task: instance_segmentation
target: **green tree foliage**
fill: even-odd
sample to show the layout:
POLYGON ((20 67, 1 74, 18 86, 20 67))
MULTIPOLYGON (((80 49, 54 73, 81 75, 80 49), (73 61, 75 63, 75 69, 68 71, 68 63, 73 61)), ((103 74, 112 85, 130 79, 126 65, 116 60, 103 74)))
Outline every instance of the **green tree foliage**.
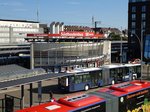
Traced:
POLYGON ((113 41, 120 41, 121 40, 121 36, 122 36, 122 40, 127 41, 128 38, 124 35, 118 34, 116 34, 113 32, 109 34, 109 36, 112 40, 113 41))

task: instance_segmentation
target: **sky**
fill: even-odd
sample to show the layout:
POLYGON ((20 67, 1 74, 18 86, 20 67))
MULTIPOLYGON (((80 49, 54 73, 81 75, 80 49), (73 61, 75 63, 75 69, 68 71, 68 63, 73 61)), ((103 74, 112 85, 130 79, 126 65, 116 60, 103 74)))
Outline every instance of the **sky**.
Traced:
POLYGON ((124 29, 127 28, 128 10, 128 0, 0 0, 0 19, 9 19, 22 20, 37 21, 37 20, 41 23, 49 24, 54 21, 59 22, 64 22, 65 25, 77 25, 88 26, 92 26, 92 18, 93 16, 95 21, 99 21, 101 22, 97 25, 100 27, 115 27, 120 29, 124 29), (38 15, 37 17, 37 13, 38 11, 38 15))

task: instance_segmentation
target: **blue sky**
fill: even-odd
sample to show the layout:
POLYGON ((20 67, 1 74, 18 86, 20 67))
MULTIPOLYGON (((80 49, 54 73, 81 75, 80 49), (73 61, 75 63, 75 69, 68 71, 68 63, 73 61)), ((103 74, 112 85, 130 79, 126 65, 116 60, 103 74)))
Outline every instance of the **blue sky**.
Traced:
POLYGON ((48 23, 48 24, 54 21, 64 22, 66 24, 77 25, 81 25, 92 26, 92 17, 93 15, 96 21, 101 21, 101 25, 100 23, 99 26, 108 27, 127 28, 128 5, 128 0, 0 0, 0 19, 19 19, 36 21, 37 19, 37 8, 39 11, 39 21, 42 23, 48 23))

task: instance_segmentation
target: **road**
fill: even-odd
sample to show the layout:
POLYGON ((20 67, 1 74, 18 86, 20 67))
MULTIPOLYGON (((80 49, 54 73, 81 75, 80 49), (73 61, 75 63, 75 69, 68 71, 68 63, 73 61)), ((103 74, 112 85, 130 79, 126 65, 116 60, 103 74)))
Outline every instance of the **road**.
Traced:
MULTIPOLYGON (((84 91, 73 93, 66 93, 62 91, 59 89, 58 88, 57 84, 58 80, 56 79, 50 79, 52 80, 43 81, 42 84, 42 102, 50 101, 49 100, 49 91, 52 91, 54 95, 55 98, 58 99, 61 97, 67 96, 68 95, 77 94, 82 92, 85 93, 97 90, 98 89, 100 88, 91 89, 88 91, 84 91)), ((10 88, 6 90, 1 90, 0 93, 0 99, 4 98, 5 94, 7 94, 12 96, 19 97, 20 99, 21 95, 21 90, 20 92, 21 87, 12 87, 14 88, 10 88)), ((37 83, 33 83, 33 105, 37 105, 39 104, 38 97, 38 92, 37 85, 38 85, 37 83)), ((29 102, 30 100, 28 99, 30 99, 29 95, 30 97, 29 92, 29 85, 25 85, 25 89, 24 93, 25 97, 25 103, 24 101, 25 107, 29 107, 30 102, 29 102)))

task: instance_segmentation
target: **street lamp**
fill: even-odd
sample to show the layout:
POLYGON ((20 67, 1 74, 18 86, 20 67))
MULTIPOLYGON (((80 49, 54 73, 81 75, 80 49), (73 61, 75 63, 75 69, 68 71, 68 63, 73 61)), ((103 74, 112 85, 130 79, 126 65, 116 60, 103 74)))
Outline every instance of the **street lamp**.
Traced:
POLYGON ((142 73, 143 69, 142 71, 142 66, 143 62, 142 64, 143 60, 143 34, 144 30, 142 28, 141 31, 141 41, 139 37, 136 33, 132 33, 131 31, 131 36, 134 35, 135 35, 136 39, 137 38, 140 45, 141 51, 141 58, 140 56, 141 60, 141 79, 142 77, 142 73))

